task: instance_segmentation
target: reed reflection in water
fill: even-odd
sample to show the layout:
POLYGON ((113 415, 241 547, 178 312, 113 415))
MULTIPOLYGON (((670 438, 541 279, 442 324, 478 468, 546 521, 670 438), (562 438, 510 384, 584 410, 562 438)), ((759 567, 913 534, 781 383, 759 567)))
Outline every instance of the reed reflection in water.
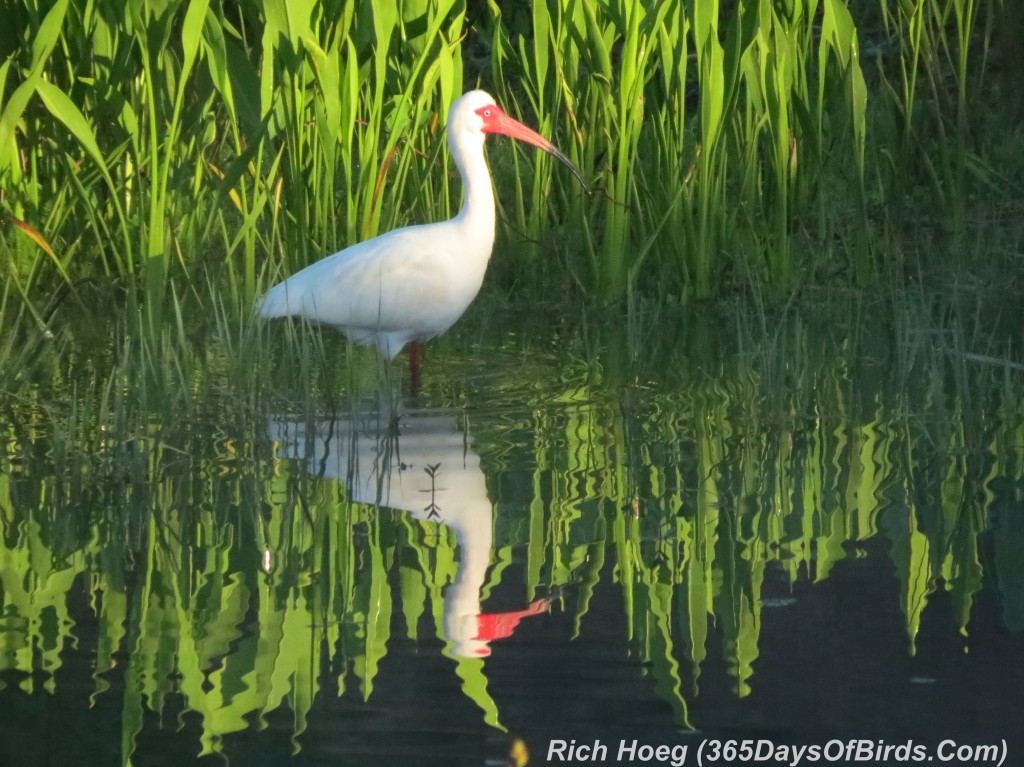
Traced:
MULTIPOLYGON (((1009 692, 1024 676, 1018 654, 1024 619, 1024 513, 1024 403, 1015 377, 993 368, 966 367, 947 380, 940 361, 897 384, 834 350, 818 354, 797 325, 791 351, 771 368, 750 355, 692 351, 657 375, 626 377, 621 356, 504 360, 488 351, 486 379, 459 372, 471 384, 458 411, 425 380, 426 410, 411 410, 398 421, 302 399, 307 416, 271 418, 258 410, 213 406, 195 423, 166 412, 133 423, 115 410, 79 408, 66 417, 26 397, 11 406, 0 453, 0 695, 11 714, 87 701, 78 723, 115 708, 105 746, 123 762, 154 754, 152 739, 168 721, 185 722, 182 734, 166 734, 186 754, 238 754, 257 733, 303 754, 358 750, 361 739, 393 731, 400 717, 414 744, 473 733, 475 746, 506 729, 535 738, 552 727, 583 732, 640 712, 660 732, 707 727, 750 711, 780 729, 814 731, 825 720, 897 722, 883 702, 935 684, 972 733, 1024 712, 1009 692), (835 616, 866 615, 865 636, 887 638, 853 647, 839 630, 819 632, 795 654, 826 657, 816 680, 777 673, 795 651, 783 641, 823 622, 812 606, 851 572, 871 574, 875 604, 833 603, 835 616), (529 693, 506 682, 538 670, 559 681, 529 693), (816 702, 799 716, 782 717, 793 689, 816 702), (711 357, 729 362, 713 374, 693 361, 711 357), (935 660, 936 635, 956 651, 935 660)), ((11 744, 32 719, 7 718, 11 744)), ((397 744, 380 737, 378 757, 397 744)))
POLYGON ((454 581, 445 591, 443 614, 443 634, 452 655, 461 658, 485 657, 491 654, 490 641, 508 637, 523 618, 544 613, 553 599, 537 599, 522 611, 482 614, 480 595, 493 554, 494 512, 479 459, 468 436, 459 430, 454 416, 423 414, 385 419, 376 411, 361 418, 329 419, 310 424, 302 420, 271 422, 267 433, 276 444, 278 456, 304 460, 310 474, 344 481, 351 501, 375 507, 408 511, 417 521, 440 524, 454 532, 460 553, 454 581))

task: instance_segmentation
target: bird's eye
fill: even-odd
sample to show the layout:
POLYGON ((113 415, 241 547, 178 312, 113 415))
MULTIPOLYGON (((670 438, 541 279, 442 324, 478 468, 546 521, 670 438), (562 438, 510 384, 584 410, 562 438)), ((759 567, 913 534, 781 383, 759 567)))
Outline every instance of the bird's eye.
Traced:
POLYGON ((492 112, 491 109, 485 109, 483 113, 484 117, 490 117, 492 112))

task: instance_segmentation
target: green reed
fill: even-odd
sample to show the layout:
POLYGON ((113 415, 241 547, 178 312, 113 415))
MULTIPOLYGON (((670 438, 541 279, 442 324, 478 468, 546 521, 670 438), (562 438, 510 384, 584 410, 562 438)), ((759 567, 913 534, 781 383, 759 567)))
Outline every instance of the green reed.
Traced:
POLYGON ((218 2, 130 3, 126 15, 112 5, 61 0, 42 15, 29 6, 18 12, 19 33, 32 40, 31 48, 9 51, 0 73, 6 92, 0 107, 0 174, 10 215, 30 225, 55 244, 61 269, 73 280, 101 275, 131 290, 140 287, 151 331, 159 333, 172 279, 193 279, 203 271, 226 274, 233 305, 250 304, 260 288, 266 263, 272 263, 271 279, 325 253, 404 222, 406 208, 425 218, 445 214, 451 205, 447 179, 439 179, 421 198, 422 176, 409 173, 415 162, 438 145, 437 119, 462 90, 460 37, 464 8, 459 2, 321 6, 316 3, 258 2, 242 20, 218 2), (424 18, 425 28, 411 25, 412 18, 424 18))
POLYGON ((969 172, 975 167, 980 179, 986 162, 977 156, 978 130, 983 124, 971 116, 977 102, 971 91, 978 89, 984 78, 993 30, 1001 18, 1012 19, 1012 11, 1003 8, 1003 3, 981 3, 974 0, 921 0, 917 2, 881 3, 882 14, 886 27, 898 40, 898 66, 888 67, 882 71, 900 132, 900 153, 894 183, 897 198, 905 192, 907 176, 913 170, 924 178, 943 223, 951 232, 963 232, 966 225, 971 191, 969 172))
POLYGON ((989 31, 1001 19, 1002 4, 952 0, 882 5, 879 15, 838 0, 803 0, 794 3, 624 0, 535 2, 524 17, 495 2, 470 30, 463 0, 329 4, 257 0, 236 7, 212 0, 128 4, 63 0, 45 6, 27 1, 14 7, 0 65, 0 179, 3 214, 31 226, 53 250, 32 250, 8 229, 0 248, 38 263, 24 293, 38 305, 53 285, 100 279, 146 313, 149 333, 170 319, 171 283, 203 283, 212 274, 236 307, 248 306, 267 284, 323 255, 397 225, 444 218, 458 205, 442 134, 447 109, 460 92, 481 82, 507 107, 554 139, 594 182, 590 196, 546 155, 520 152, 496 141, 490 150, 505 222, 498 248, 515 252, 502 260, 525 288, 579 286, 595 303, 615 302, 631 292, 708 297, 744 279, 754 288, 783 295, 823 272, 862 286, 874 285, 892 243, 878 238, 893 198, 904 198, 923 182, 930 188, 950 228, 961 231, 969 211, 972 175, 984 176, 990 192, 1008 184, 977 154, 974 92, 982 92, 989 31), (870 44, 897 119, 898 148, 869 95, 860 52, 870 44), (487 48, 491 71, 476 72, 464 59, 465 39, 487 48))
POLYGON ((866 89, 860 68, 858 36, 847 7, 839 2, 795 4, 785 12, 763 3, 740 3, 723 18, 717 2, 647 3, 636 0, 596 4, 554 0, 533 5, 533 46, 509 39, 496 5, 493 9, 495 78, 503 98, 512 99, 519 87, 508 84, 514 71, 542 125, 561 126, 576 161, 595 170, 604 194, 589 202, 570 190, 556 195, 546 176, 534 179, 528 207, 518 196, 517 226, 530 232, 560 204, 583 234, 585 261, 578 268, 588 288, 603 300, 621 299, 653 251, 662 255, 655 266, 686 294, 710 296, 740 243, 736 231, 748 230, 764 252, 757 269, 757 281, 786 288, 796 283, 798 270, 790 237, 795 222, 820 207, 819 184, 838 165, 826 148, 845 124, 855 150, 849 171, 861 193, 855 202, 864 214, 866 89), (694 93, 698 102, 692 124, 686 120, 694 93), (637 259, 630 243, 644 243, 637 259))

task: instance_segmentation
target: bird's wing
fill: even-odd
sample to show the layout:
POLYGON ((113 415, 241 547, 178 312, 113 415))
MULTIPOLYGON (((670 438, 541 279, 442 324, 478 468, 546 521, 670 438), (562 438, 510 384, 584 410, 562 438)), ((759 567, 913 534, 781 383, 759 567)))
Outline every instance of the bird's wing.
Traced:
POLYGON ((261 301, 260 312, 265 317, 297 315, 346 329, 363 329, 387 332, 429 326, 438 322, 452 304, 453 279, 451 250, 453 245, 441 225, 433 224, 396 230, 348 248, 311 265, 274 287, 261 301))

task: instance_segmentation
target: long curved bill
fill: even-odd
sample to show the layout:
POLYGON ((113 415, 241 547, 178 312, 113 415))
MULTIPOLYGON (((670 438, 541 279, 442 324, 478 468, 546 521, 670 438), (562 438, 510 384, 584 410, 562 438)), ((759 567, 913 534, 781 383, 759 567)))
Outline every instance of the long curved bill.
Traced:
POLYGON ((475 111, 483 120, 483 132, 488 133, 494 133, 503 134, 536 146, 560 160, 570 169, 583 186, 588 195, 592 193, 581 172, 569 159, 566 155, 553 144, 535 131, 506 114, 498 106, 491 104, 475 111))

